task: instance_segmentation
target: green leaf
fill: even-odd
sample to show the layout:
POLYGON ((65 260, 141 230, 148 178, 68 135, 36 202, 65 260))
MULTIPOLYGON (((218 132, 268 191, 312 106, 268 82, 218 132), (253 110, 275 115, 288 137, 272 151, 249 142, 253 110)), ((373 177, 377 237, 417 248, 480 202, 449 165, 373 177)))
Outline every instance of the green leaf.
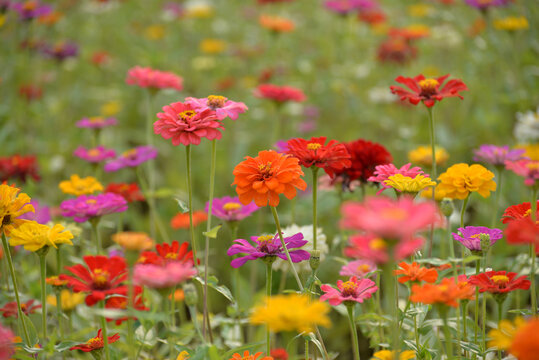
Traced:
POLYGON ((152 347, 156 345, 157 343, 157 338, 155 330, 151 328, 147 331, 145 330, 143 326, 140 326, 136 329, 135 334, 135 338, 143 344, 152 347))
POLYGON ((210 360, 221 360, 221 358, 219 356, 217 348, 215 345, 213 345, 208 348, 208 353, 210 360))
POLYGON ((68 350, 72 347, 78 344, 80 344, 80 342, 70 341, 65 341, 59 343, 54 346, 54 350, 58 352, 62 352, 68 350))
MULTIPOLYGON (((209 276, 207 277, 208 283, 207 285, 215 290, 220 293, 230 301, 235 303, 235 300, 231 292, 226 286, 222 285, 218 285, 218 279, 214 276, 209 276)), ((205 284, 204 279, 198 276, 194 278, 196 280, 203 285, 205 284)))
POLYGON ((513 310, 508 310, 509 313, 514 313, 519 314, 523 316, 528 316, 532 315, 532 313, 531 309, 511 309, 513 310))
POLYGON ((218 225, 216 226, 207 232, 203 232, 203 235, 213 239, 217 238, 217 234, 219 230, 222 226, 223 225, 218 225))
MULTIPOLYGON (((25 344, 29 347, 34 347, 32 346, 39 342, 39 337, 36 329, 33 323, 30 319, 26 314, 22 313, 22 317, 18 319, 19 333, 20 334, 24 334, 23 328, 22 326, 22 322, 23 320, 26 325, 26 330, 27 328, 30 344, 25 344)), ((23 342, 25 341, 25 337, 23 336, 22 335, 23 342)))
POLYGON ((181 212, 184 213, 190 212, 188 207, 184 201, 176 197, 174 197, 174 198, 178 204, 179 207, 181 212))

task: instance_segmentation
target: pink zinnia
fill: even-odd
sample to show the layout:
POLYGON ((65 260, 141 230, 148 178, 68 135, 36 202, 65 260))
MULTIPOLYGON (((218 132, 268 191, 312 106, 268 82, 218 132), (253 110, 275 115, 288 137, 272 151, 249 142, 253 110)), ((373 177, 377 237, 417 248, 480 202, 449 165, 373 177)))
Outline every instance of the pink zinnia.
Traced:
POLYGON ((375 284, 375 282, 369 279, 362 279, 358 280, 354 275, 348 281, 344 282, 341 280, 337 280, 337 290, 330 285, 324 284, 319 287, 324 293, 319 299, 323 301, 327 299, 331 306, 337 306, 344 302, 347 305, 353 305, 355 301, 362 304, 364 300, 372 297, 372 294, 376 292, 378 288, 375 284))
POLYGON ((172 144, 176 146, 181 144, 186 146, 191 144, 198 145, 203 137, 209 140, 220 139, 222 135, 219 129, 223 127, 219 121, 214 111, 210 110, 199 111, 193 105, 180 102, 175 102, 162 108, 164 112, 157 114, 158 120, 154 124, 154 130, 155 134, 159 134, 166 139, 172 139, 172 144))
POLYGON ((420 167, 411 167, 411 163, 409 163, 398 168, 393 164, 387 164, 379 165, 375 167, 374 176, 369 177, 367 180, 371 182, 375 182, 379 183, 383 187, 376 193, 379 194, 386 189, 391 188, 391 187, 385 184, 385 181, 389 179, 389 177, 397 174, 401 174, 407 177, 414 178, 418 175, 422 175, 429 178, 429 175, 423 172, 420 167))
POLYGON ((76 126, 80 128, 86 128, 101 129, 105 127, 117 125, 117 119, 113 117, 105 117, 97 116, 95 117, 87 117, 83 118, 76 123, 76 126))
POLYGON ((305 94, 299 89, 294 87, 288 86, 281 86, 270 84, 260 84, 256 89, 254 93, 255 97, 270 99, 275 101, 279 103, 283 103, 289 101, 302 102, 306 100, 305 94))
POLYGON ((362 259, 358 260, 354 260, 342 266, 339 275, 348 277, 350 276, 354 276, 359 278, 363 278, 367 275, 376 271, 377 269, 376 263, 374 261, 366 259, 362 259))
POLYGON ((534 186, 539 179, 539 161, 526 159, 515 161, 505 161, 505 168, 512 171, 516 174, 525 178, 524 183, 528 186, 534 186))
POLYGON ((206 98, 198 98, 189 97, 185 99, 185 103, 190 105, 194 107, 197 111, 201 112, 206 110, 210 110, 215 111, 216 115, 219 120, 222 120, 229 116, 233 120, 237 119, 240 113, 244 113, 249 108, 242 102, 237 102, 230 100, 226 97, 214 95, 211 95, 206 98))
POLYGON ((13 340, 15 336, 9 328, 5 328, 0 324, 0 360, 6 360, 11 359, 13 354, 15 353, 15 349, 13 344, 13 340))
POLYGON ((191 278, 198 272, 193 266, 192 263, 183 263, 174 261, 165 263, 166 265, 140 264, 135 267, 134 276, 134 280, 135 284, 145 286, 152 288, 170 288, 179 284, 191 278))
POLYGON ((74 151, 73 155, 77 157, 92 163, 96 163, 116 157, 116 153, 114 150, 105 148, 104 146, 98 146, 94 148, 88 149, 82 146, 80 146, 74 151))
POLYGON ((135 85, 144 88, 149 88, 155 90, 172 88, 181 91, 183 88, 183 79, 174 73, 156 70, 149 67, 145 67, 135 66, 128 71, 126 83, 130 85, 135 85))
MULTIPOLYGON (((366 235, 357 235, 350 237, 348 247, 345 247, 344 254, 349 257, 361 259, 369 259, 379 264, 383 264, 389 261, 389 243, 373 234, 368 234, 366 235)), ((401 239, 395 246, 393 251, 394 255, 393 256, 395 261, 401 260, 408 257, 421 248, 424 242, 423 238, 419 237, 408 237, 410 238, 401 239)))

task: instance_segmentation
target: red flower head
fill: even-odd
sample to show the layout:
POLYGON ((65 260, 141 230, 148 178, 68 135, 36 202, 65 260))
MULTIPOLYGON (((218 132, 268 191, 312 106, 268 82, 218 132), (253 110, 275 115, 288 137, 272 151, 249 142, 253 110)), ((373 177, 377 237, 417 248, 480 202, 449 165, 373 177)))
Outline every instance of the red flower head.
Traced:
POLYGON ((384 62, 400 64, 404 64, 416 58, 417 54, 417 49, 402 38, 398 37, 391 37, 386 40, 379 45, 377 52, 377 58, 380 62, 384 62))
MULTIPOLYGON (((116 309, 123 310, 127 309, 127 305, 128 301, 126 296, 113 296, 106 299, 105 308, 108 309, 116 309)), ((134 286, 134 291, 133 300, 134 308, 139 311, 149 311, 149 308, 145 307, 143 302, 142 295, 142 287, 138 286, 134 286)), ((128 320, 128 317, 121 317, 123 318, 111 319, 107 318, 106 321, 115 321, 115 325, 119 325, 124 321, 128 320)))
MULTIPOLYGON (((531 209, 530 202, 524 202, 524 203, 507 207, 504 212, 501 219, 504 224, 510 223, 515 220, 529 219, 531 214, 531 209)), ((537 202, 538 205, 536 217, 539 221, 539 199, 537 202)))
POLYGON ((19 87, 19 95, 24 99, 29 102, 35 100, 37 100, 41 98, 43 94, 43 92, 42 88, 36 85, 30 84, 24 84, 19 87))
POLYGON ((413 283, 419 283, 423 281, 429 283, 433 283, 438 279, 438 274, 436 270, 432 268, 421 267, 418 263, 414 262, 411 264, 407 264, 406 262, 402 262, 397 265, 402 269, 395 270, 394 273, 396 275, 404 275, 398 278, 399 283, 405 283, 409 281, 413 283))
MULTIPOLYGON (((102 329, 99 329, 96 337, 90 339, 86 342, 72 347, 68 350, 81 350, 85 352, 90 352, 96 350, 102 349, 104 346, 104 339, 102 333, 102 329)), ((108 337, 107 336, 109 344, 116 342, 120 339, 120 335, 117 333, 113 335, 108 337)))
POLYGON ((348 186, 354 180, 358 180, 365 184, 368 180, 368 178, 374 175, 375 167, 378 165, 388 164, 392 162, 392 156, 385 148, 385 147, 377 143, 361 139, 344 144, 348 152, 351 156, 351 166, 335 172, 337 176, 342 178, 344 185, 348 186))
POLYGON ((270 353, 271 357, 273 357, 274 360, 288 360, 289 358, 289 356, 286 350, 287 349, 281 348, 274 348, 276 349, 272 349, 270 353))
POLYGON ((517 273, 502 271, 490 271, 476 275, 471 275, 468 281, 470 285, 478 286, 480 293, 487 292, 495 294, 506 293, 517 289, 528 290, 531 284, 529 280, 524 276, 517 277, 517 273))
MULTIPOLYGON (((171 220, 170 224, 173 229, 188 229, 190 225, 189 220, 189 214, 180 212, 174 216, 171 220)), ((195 227, 207 220, 207 216, 206 212, 202 211, 193 211, 193 226, 195 227)))
POLYGON ((539 228, 538 223, 534 224, 529 217, 524 218, 511 221, 505 230, 506 239, 508 243, 517 245, 522 244, 535 244, 536 246, 535 250, 539 255, 539 228))
MULTIPOLYGON (((1 311, 4 318, 11 317, 18 318, 18 311, 17 304, 14 300, 14 302, 9 302, 4 305, 4 307, 0 308, 0 313, 1 311)), ((36 300, 30 299, 25 303, 21 303, 21 309, 24 314, 27 315, 33 314, 36 310, 41 308, 43 305, 33 305, 36 300)))
POLYGON ((26 182, 27 178, 30 177, 37 181, 40 180, 37 166, 36 157, 32 155, 28 156, 13 155, 8 157, 0 157, 0 182, 11 180, 26 182))
POLYGON ((163 112, 157 114, 158 120, 154 124, 154 130, 155 134, 159 134, 166 139, 172 139, 172 144, 176 146, 181 144, 186 146, 192 144, 196 145, 200 144, 201 138, 206 138, 210 140, 219 139, 223 136, 219 130, 223 128, 216 115, 215 111, 209 110, 197 111, 193 105, 180 102, 175 102, 162 108, 163 112))
POLYGON ((283 103, 289 101, 302 102, 306 100, 306 96, 301 90, 294 87, 288 86, 279 86, 271 84, 261 84, 256 88, 255 93, 256 97, 264 98, 276 101, 278 103, 283 103))
POLYGON ((136 201, 142 201, 145 199, 140 189, 136 183, 110 183, 105 190, 106 193, 110 192, 121 196, 129 203, 136 201))
POLYGON ((165 262, 171 261, 175 261, 183 263, 193 263, 193 255, 192 251, 188 251, 189 244, 188 242, 184 242, 180 245, 178 241, 173 241, 170 245, 165 243, 156 245, 156 251, 165 262))
POLYGON ((309 140, 298 138, 288 140, 288 148, 287 153, 299 159, 300 166, 309 167, 315 166, 319 168, 323 168, 326 173, 332 177, 335 177, 335 171, 341 170, 351 165, 350 155, 343 144, 339 143, 335 140, 330 140, 325 146, 326 137, 321 137, 317 138, 313 137, 309 140))
POLYGON ((126 295, 127 287, 121 283, 127 279, 127 270, 125 260, 117 256, 110 257, 102 256, 86 256, 82 258, 88 267, 78 264, 70 267, 66 267, 75 277, 63 274, 60 275, 60 280, 68 280, 68 286, 72 288, 76 292, 85 292, 89 294, 86 297, 85 301, 88 306, 92 306, 98 302, 104 300, 107 295, 120 294, 126 295))
POLYGON ((387 18, 386 14, 381 10, 379 9, 372 9, 374 10, 369 10, 360 12, 358 16, 358 19, 363 22, 373 25, 380 24, 386 22, 387 18))
POLYGON ((458 97, 462 99, 464 98, 458 92, 468 90, 467 86, 459 79, 453 79, 444 84, 443 84, 450 74, 436 78, 426 78, 422 75, 411 78, 400 76, 394 80, 408 87, 412 91, 409 91, 399 86, 390 86, 391 92, 399 96, 400 96, 401 101, 408 99, 410 103, 416 105, 421 101, 429 108, 434 106, 435 102, 447 97, 458 97))

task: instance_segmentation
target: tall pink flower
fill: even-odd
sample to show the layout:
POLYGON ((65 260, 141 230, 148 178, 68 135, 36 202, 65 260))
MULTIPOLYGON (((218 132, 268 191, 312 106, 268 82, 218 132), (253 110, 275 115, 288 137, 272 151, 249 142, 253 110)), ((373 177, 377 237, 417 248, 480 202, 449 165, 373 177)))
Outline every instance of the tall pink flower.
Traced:
POLYGON ((200 144, 201 138, 206 138, 210 140, 219 139, 223 136, 219 130, 223 128, 214 111, 207 109, 201 111, 191 104, 176 102, 162 108, 164 112, 157 114, 158 120, 154 124, 154 130, 155 134, 159 134, 166 139, 172 139, 172 144, 176 146, 181 144, 186 146, 192 144, 196 145, 200 144))
POLYGON ((344 302, 348 305, 353 305, 354 302, 363 303, 364 300, 372 297, 372 294, 376 292, 378 288, 375 284, 375 282, 369 279, 361 279, 359 280, 354 276, 344 283, 341 279, 337 281, 337 290, 330 285, 324 284, 320 286, 321 290, 325 292, 319 299, 323 301, 327 299, 331 306, 337 306, 344 302))
POLYGON ((149 67, 145 67, 135 66, 128 71, 126 83, 130 85, 135 85, 144 88, 149 88, 155 90, 171 88, 180 91, 183 89, 183 79, 179 76, 171 72, 155 70, 149 67))
POLYGON ((183 282, 193 277, 197 272, 196 268, 194 268, 192 263, 184 263, 175 261, 164 263, 164 266, 151 264, 140 264, 135 267, 134 274, 134 280, 135 284, 145 286, 152 288, 170 288, 183 282))
MULTIPOLYGON (((358 259, 368 259, 378 264, 384 264, 390 260, 389 243, 373 234, 367 234, 365 235, 357 235, 350 237, 348 246, 344 249, 344 253, 346 256, 358 259)), ((409 237, 401 239, 395 246, 393 250, 393 260, 397 261, 407 258, 422 247, 424 243, 423 237, 409 237)))
POLYGON ((215 95, 211 95, 206 98, 197 98, 189 97, 185 99, 185 103, 191 105, 198 111, 210 110, 215 111, 216 115, 219 120, 222 120, 229 116, 233 120, 237 119, 240 113, 244 113, 249 108, 242 102, 237 102, 230 100, 226 97, 215 95))
POLYGON ((506 169, 513 171, 517 175, 524 177, 524 181, 525 185, 529 186, 533 186, 537 184, 539 180, 539 161, 526 159, 515 161, 505 161, 505 165, 506 169))
POLYGON ((411 167, 411 163, 403 165, 401 168, 397 168, 394 164, 387 164, 379 165, 375 167, 374 176, 369 177, 367 180, 371 182, 375 182, 379 183, 382 187, 377 194, 378 194, 387 189, 392 188, 384 183, 389 179, 389 177, 397 174, 401 174, 407 177, 414 178, 418 175, 422 175, 429 178, 429 175, 424 173, 420 167, 411 167))

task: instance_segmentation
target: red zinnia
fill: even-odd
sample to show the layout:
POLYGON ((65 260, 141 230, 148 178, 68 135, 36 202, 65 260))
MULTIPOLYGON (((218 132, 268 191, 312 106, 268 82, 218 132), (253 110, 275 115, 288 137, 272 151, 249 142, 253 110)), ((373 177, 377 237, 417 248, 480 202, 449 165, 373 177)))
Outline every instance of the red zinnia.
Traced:
MULTIPOLYGON (((118 309, 123 310, 127 309, 127 297, 123 296, 113 296, 106 299, 105 308, 108 309, 118 309)), ((142 286, 134 286, 133 304, 135 309, 139 311, 149 311, 149 308, 145 307, 143 302, 142 295, 142 286)), ((123 318, 111 319, 107 318, 106 321, 115 321, 115 325, 119 325, 124 321, 128 320, 128 317, 121 317, 123 318)))
POLYGON ((399 96, 400 96, 401 101, 408 99, 410 103, 416 105, 421 101, 428 107, 433 107, 436 101, 440 101, 446 97, 458 97, 462 99, 464 98, 458 92, 468 90, 467 86, 459 79, 454 79, 450 80, 445 84, 443 84, 450 74, 436 78, 426 78, 421 74, 413 78, 411 78, 400 76, 394 80, 408 87, 411 91, 405 89, 399 86, 390 86, 391 92, 399 96))
MULTIPOLYGON (((190 225, 189 214, 180 212, 174 216, 171 220, 170 224, 173 229, 189 229, 190 225)), ((208 217, 205 211, 193 211, 193 226, 195 227, 202 223, 206 221, 208 217)))
POLYGON ((173 241, 171 245, 165 243, 156 245, 156 250, 159 255, 166 261, 177 261, 182 263, 186 263, 188 262, 193 263, 193 255, 192 251, 188 251, 189 244, 188 242, 184 242, 180 245, 178 241, 173 241))
POLYGON ((438 273, 435 269, 431 268, 422 267, 416 262, 409 264, 405 262, 402 262, 397 265, 402 269, 394 270, 394 275, 403 275, 397 279, 401 283, 405 283, 409 281, 415 283, 419 283, 423 281, 430 283, 434 283, 438 277, 438 273))
POLYGON ((255 92, 255 96, 262 98, 270 99, 275 101, 279 103, 283 103, 289 101, 302 102, 306 100, 305 94, 299 89, 294 87, 288 86, 279 86, 271 84, 261 84, 256 88, 255 92))
MULTIPOLYGON (((504 224, 509 223, 515 220, 525 219, 529 219, 531 214, 531 209, 530 202, 525 202, 520 204, 507 207, 504 212, 501 219, 504 224)), ((539 199, 537 202, 537 208, 536 219, 539 219, 539 199)))
POLYGON ((288 360, 289 358, 289 356, 286 350, 287 349, 281 348, 275 348, 270 351, 271 358, 272 356, 274 360, 288 360))
MULTIPOLYGON (((96 350, 102 349, 104 346, 104 339, 102 333, 102 329, 99 329, 96 337, 90 339, 86 342, 72 347, 68 350, 81 350, 85 352, 90 352, 96 350)), ((120 339, 120 335, 117 333, 113 335, 108 337, 107 338, 109 344, 116 342, 120 339)))
POLYGON ((22 182, 26 182, 27 178, 30 177, 37 181, 40 180, 37 167, 36 157, 32 155, 26 156, 14 155, 7 157, 0 157, 0 182, 11 180, 17 180, 22 182))
POLYGON ((82 258, 88 267, 79 264, 65 268, 77 277, 62 274, 59 276, 61 280, 68 280, 68 287, 72 287, 74 292, 85 292, 89 293, 86 297, 85 302, 89 307, 104 299, 108 295, 118 294, 125 295, 127 290, 126 286, 121 283, 127 279, 127 270, 125 260, 117 256, 110 257, 102 256, 86 256, 82 258))
POLYGON ((499 271, 490 271, 476 275, 471 275, 468 281, 470 284, 478 287, 481 293, 486 292, 497 294, 502 293, 506 293, 517 289, 528 290, 531 283, 525 276, 515 277, 519 274, 513 272, 499 271))
POLYGON ((536 248, 535 249, 536 253, 539 253, 539 225, 533 223, 529 217, 511 221, 505 230, 506 241, 511 244, 535 244, 536 248))
POLYGON ((414 59, 417 55, 417 49, 402 38, 395 37, 391 37, 386 40, 379 45, 377 52, 377 59, 381 62, 391 62, 399 64, 404 64, 414 59))
MULTIPOLYGON (((14 300, 13 302, 9 302, 4 305, 4 307, 0 308, 0 311, 5 318, 10 317, 18 318, 18 313, 17 304, 14 300)), ((41 309, 42 305, 33 305, 36 300, 30 299, 25 303, 21 303, 21 310, 25 315, 29 315, 34 313, 37 309, 41 309)))
POLYGON ((341 170, 351 165, 350 156, 344 145, 334 140, 330 140, 325 146, 326 137, 313 137, 309 140, 298 138, 288 140, 288 148, 287 153, 299 159, 300 166, 309 167, 315 166, 319 168, 323 168, 326 173, 332 177, 335 177, 335 171, 341 170))
POLYGON ((110 183, 105 190, 106 193, 110 192, 121 196, 129 203, 136 201, 142 201, 145 199, 140 189, 136 183, 110 183))

